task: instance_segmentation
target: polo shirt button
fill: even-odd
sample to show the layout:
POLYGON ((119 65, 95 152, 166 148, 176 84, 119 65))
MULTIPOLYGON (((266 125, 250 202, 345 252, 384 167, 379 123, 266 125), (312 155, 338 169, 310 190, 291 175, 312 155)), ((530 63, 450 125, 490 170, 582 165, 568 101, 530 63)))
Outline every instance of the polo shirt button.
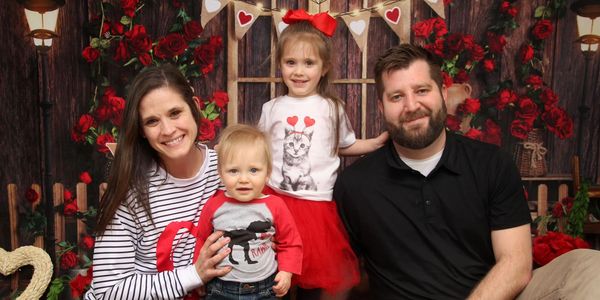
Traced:
POLYGON ((426 200, 425 203, 427 205, 431 205, 431 201, 430 200, 426 200))

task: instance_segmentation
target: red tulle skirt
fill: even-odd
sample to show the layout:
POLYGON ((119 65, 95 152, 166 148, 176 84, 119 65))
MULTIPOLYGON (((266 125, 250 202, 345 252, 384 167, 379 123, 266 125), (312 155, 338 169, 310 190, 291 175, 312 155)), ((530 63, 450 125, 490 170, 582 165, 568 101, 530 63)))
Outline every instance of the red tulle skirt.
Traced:
POLYGON ((292 284, 305 289, 311 289, 320 288, 331 294, 346 290, 359 283, 360 276, 357 258, 349 244, 347 234, 338 215, 335 201, 318 201, 304 200, 278 193, 270 188, 266 187, 264 193, 276 195, 282 198, 293 216, 303 243, 303 254, 302 275, 293 275, 292 284))

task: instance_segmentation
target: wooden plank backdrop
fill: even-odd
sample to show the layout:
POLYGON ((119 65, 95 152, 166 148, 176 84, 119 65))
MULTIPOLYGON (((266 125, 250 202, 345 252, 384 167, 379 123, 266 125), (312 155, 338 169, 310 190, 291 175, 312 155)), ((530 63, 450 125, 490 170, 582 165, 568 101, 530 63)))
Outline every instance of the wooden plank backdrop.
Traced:
MULTIPOLYGON (((38 59, 31 39, 25 36, 28 28, 22 7, 15 1, 0 1, 0 16, 4 30, 0 30, 0 65, 2 69, 0 82, 0 228, 8 228, 8 216, 7 183, 15 183, 18 187, 17 193, 21 198, 27 187, 34 183, 41 183, 43 175, 41 114, 39 106, 40 90, 38 59)), ((107 160, 89 146, 76 144, 70 140, 70 130, 80 115, 88 110, 93 86, 88 77, 89 67, 81 57, 81 50, 89 43, 84 27, 92 14, 93 0, 82 1, 67 1, 60 11, 57 31, 60 36, 54 43, 48 54, 49 96, 53 104, 51 132, 53 140, 52 173, 55 181, 74 186, 81 171, 89 171, 96 183, 103 181, 107 160)), ((239 77, 269 77, 276 72, 270 55, 274 43, 272 22, 269 17, 260 17, 242 40, 235 42, 228 40, 228 10, 224 10, 207 24, 203 36, 218 35, 223 37, 225 49, 217 58, 215 71, 194 86, 198 96, 208 96, 215 90, 228 90, 227 64, 235 60, 239 77), (237 47, 237 56, 227 55, 234 43, 237 47)), ((575 41, 576 35, 575 14, 569 10, 556 25, 551 38, 547 40, 543 66, 544 79, 558 94, 560 102, 575 119, 575 130, 579 130, 577 109, 582 99, 584 59, 575 41)), ((341 19, 333 41, 336 49, 335 72, 338 78, 372 78, 374 60, 387 48, 398 43, 398 39, 381 18, 372 16, 366 54, 364 58, 341 19)), ((586 102, 591 109, 583 127, 583 175, 594 180, 598 179, 600 163, 600 75, 600 53, 596 53, 589 65, 588 91, 586 102)), ((382 130, 381 116, 377 110, 374 84, 350 83, 337 83, 334 88, 346 103, 347 112, 357 133, 365 138, 374 136, 382 130)), ((484 82, 510 78, 515 79, 515 55, 529 32, 534 8, 545 0, 517 1, 519 12, 515 20, 520 26, 507 39, 508 43, 501 58, 499 75, 492 77, 481 74, 472 74, 473 95, 479 95, 484 82)), ((475 1, 455 0, 446 12, 449 29, 453 32, 470 33, 480 42, 500 0, 475 1)), ((238 101, 236 110, 229 112, 237 122, 254 123, 258 121, 262 104, 281 92, 281 83, 240 82, 237 88, 238 101)), ((176 11, 168 1, 151 1, 152 5, 144 6, 140 18, 153 38, 165 34, 176 11)), ((547 159, 549 174, 570 173, 570 161, 577 144, 575 138, 563 142, 551 135, 546 138, 548 150, 547 159)), ((329 0, 326 4, 332 12, 345 12, 376 5, 384 0, 360 0, 338 1, 329 0)), ((312 8, 310 0, 256 0, 268 8, 312 8)), ((434 16, 434 12, 421 0, 411 0, 412 4, 412 23, 434 16)), ((202 0, 189 1, 191 15, 198 20, 202 0)), ((516 141, 505 134, 503 148, 511 151, 516 141)), ((7 235, 0 235, 0 247, 11 248, 7 235)), ((98 199, 94 189, 89 195, 89 199, 98 199)), ((502 115, 505 127, 508 119, 502 115)))

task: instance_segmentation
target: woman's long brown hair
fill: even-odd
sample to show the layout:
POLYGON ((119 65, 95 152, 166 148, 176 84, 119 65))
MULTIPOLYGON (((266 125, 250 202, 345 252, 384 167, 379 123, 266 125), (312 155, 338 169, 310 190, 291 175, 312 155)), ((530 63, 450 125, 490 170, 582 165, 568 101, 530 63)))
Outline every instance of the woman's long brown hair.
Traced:
POLYGON ((131 196, 133 206, 129 207, 137 223, 140 216, 134 215, 139 205, 152 224, 153 223, 150 208, 148 193, 149 182, 148 178, 153 166, 162 164, 156 152, 142 135, 143 131, 139 114, 139 105, 143 98, 150 92, 160 88, 167 87, 180 95, 189 106, 198 126, 201 115, 199 109, 193 99, 193 91, 187 80, 177 68, 168 64, 150 67, 141 71, 134 79, 128 88, 127 99, 123 115, 123 119, 118 138, 118 144, 108 179, 107 189, 100 202, 98 220, 95 231, 97 235, 102 235, 113 218, 119 206, 131 196))

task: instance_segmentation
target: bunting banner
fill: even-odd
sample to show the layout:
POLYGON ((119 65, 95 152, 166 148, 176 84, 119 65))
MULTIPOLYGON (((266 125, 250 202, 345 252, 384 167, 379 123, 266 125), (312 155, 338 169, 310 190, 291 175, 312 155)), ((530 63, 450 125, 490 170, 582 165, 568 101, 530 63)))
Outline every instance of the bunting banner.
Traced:
POLYGON ((355 15, 342 15, 341 17, 345 23, 355 40, 361 52, 365 50, 364 49, 368 40, 368 30, 370 21, 371 11, 363 11, 355 15))
POLYGON ((411 1, 409 0, 391 3, 384 6, 377 10, 378 13, 384 20, 388 25, 396 34, 400 39, 400 41, 406 43, 410 42, 411 18, 411 1))
POLYGON ((204 0, 202 5, 201 12, 201 26, 204 28, 208 22, 224 8, 232 0, 204 0))
POLYGON ((425 2, 434 10, 437 15, 443 19, 445 19, 445 13, 444 4, 443 0, 422 0, 425 2))
POLYGON ((278 39, 283 30, 289 25, 285 23, 282 20, 284 13, 280 11, 272 11, 273 18, 273 22, 277 35, 278 39))
POLYGON ((254 5, 239 1, 235 1, 234 3, 235 35, 238 40, 242 38, 250 28, 259 16, 262 10, 258 7, 254 5))

